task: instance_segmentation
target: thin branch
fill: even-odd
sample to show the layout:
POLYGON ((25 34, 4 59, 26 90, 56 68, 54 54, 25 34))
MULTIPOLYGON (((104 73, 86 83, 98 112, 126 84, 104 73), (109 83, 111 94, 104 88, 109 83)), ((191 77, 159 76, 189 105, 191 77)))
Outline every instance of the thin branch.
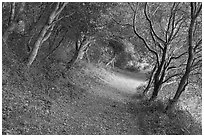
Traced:
POLYGON ((134 13, 135 11, 130 2, 128 2, 128 4, 132 10, 134 13))
POLYGON ((172 34, 171 39, 169 39, 169 41, 172 41, 174 38, 176 38, 177 35, 178 33, 181 28, 181 27, 184 21, 183 21, 178 25, 178 27, 175 28, 177 30, 172 34), (177 29, 176 28, 177 28, 177 29))
POLYGON ((179 2, 175 7, 175 9, 172 14, 173 14, 172 24, 170 25, 172 25, 171 28, 171 32, 167 41, 169 43, 172 39, 173 41, 173 37, 175 37, 180 28, 178 28, 176 34, 174 32, 177 27, 177 25, 180 20, 179 21, 175 23, 176 20, 176 16, 177 8, 179 4, 179 2))
POLYGON ((164 50, 164 49, 160 44, 160 43, 156 41, 152 33, 152 31, 150 31, 150 34, 156 46, 157 45, 163 52, 164 50))
POLYGON ((167 67, 168 67, 172 60, 178 59, 179 58, 188 53, 187 51, 177 56, 174 56, 170 57, 170 58, 166 66, 167 67))
POLYGON ((66 18, 67 18, 73 15, 75 12, 74 12, 70 14, 62 17, 54 21, 53 21, 51 25, 53 24, 57 24, 55 23, 58 22, 63 19, 66 18))
POLYGON ((171 59, 177 59, 188 53, 187 51, 177 56, 173 56, 169 59, 173 60, 171 59))
POLYGON ((59 9, 60 2, 58 2, 54 10, 49 17, 48 21, 48 25, 51 26, 52 24, 55 20, 55 19, 59 17, 59 15, 64 8, 67 4, 66 2, 62 4, 64 5, 60 8, 59 9))
POLYGON ((157 64, 159 64, 159 57, 156 51, 155 51, 149 47, 144 38, 139 35, 136 30, 135 22, 136 16, 136 11, 134 12, 133 23, 133 30, 137 37, 142 40, 145 45, 146 48, 151 52, 155 54, 157 60, 157 64))
POLYGON ((163 80, 162 84, 168 81, 174 77, 181 76, 184 74, 182 73, 177 73, 175 74, 170 76, 164 80, 163 80))
POLYGON ((152 14, 154 17, 154 15, 158 9, 159 9, 160 5, 158 5, 152 14))
POLYGON ((171 27, 171 32, 167 41, 168 42, 170 42, 170 38, 171 40, 175 29, 175 22, 176 14, 175 16, 176 12, 177 11, 174 11, 173 16, 171 27))
POLYGON ((182 22, 183 23, 186 19, 183 15, 182 17, 176 20, 175 25, 175 26, 179 26, 177 25, 180 24, 182 22))
POLYGON ((182 67, 186 66, 186 64, 182 64, 178 66, 174 66, 168 67, 167 71, 169 71, 173 69, 177 69, 177 70, 182 68, 182 67))
POLYGON ((192 62, 194 63, 191 65, 192 68, 201 64, 202 62, 202 58, 198 58, 200 59, 196 62, 192 62))
MULTIPOLYGON (((199 7, 198 11, 196 13, 194 18, 197 18, 199 14, 200 13, 202 8, 202 3, 199 7)), ((195 7, 196 7, 196 6, 195 5, 195 7)))
POLYGON ((169 18, 166 32, 166 43, 168 40, 168 35, 170 27, 172 15, 173 15, 173 10, 175 5, 175 1, 171 9, 171 14, 169 18))
POLYGON ((56 16, 58 16, 68 3, 69 2, 64 2, 60 9, 56 12, 56 16))
POLYGON ((149 22, 150 28, 150 29, 153 33, 156 38, 163 43, 165 43, 165 41, 158 36, 153 28, 153 25, 150 19, 147 14, 147 10, 146 12, 147 8, 147 3, 145 3, 145 7, 144 10, 145 16, 148 22, 149 22))
POLYGON ((202 44, 202 39, 199 39, 196 43, 196 45, 193 50, 194 50, 194 53, 198 47, 198 46, 202 44))

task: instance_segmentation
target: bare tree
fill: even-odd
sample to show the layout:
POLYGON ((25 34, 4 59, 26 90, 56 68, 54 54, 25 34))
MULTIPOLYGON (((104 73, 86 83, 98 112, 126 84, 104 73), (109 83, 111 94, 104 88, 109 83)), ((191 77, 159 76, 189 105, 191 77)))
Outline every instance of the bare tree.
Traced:
POLYGON ((151 83, 153 86, 153 92, 151 97, 150 100, 155 100, 162 86, 167 80, 165 79, 167 75, 167 70, 169 69, 172 59, 176 59, 185 55, 186 53, 187 52, 178 55, 178 57, 174 57, 174 54, 175 50, 173 50, 175 47, 174 41, 175 43, 177 36, 178 38, 178 32, 181 31, 181 27, 186 19, 181 15, 179 17, 177 14, 179 10, 179 4, 181 3, 173 3, 171 8, 170 11, 170 15, 167 20, 167 25, 163 28, 163 32, 158 31, 158 29, 155 29, 155 27, 153 23, 152 18, 149 17, 148 9, 148 5, 149 4, 145 3, 144 8, 144 13, 147 23, 148 21, 149 27, 149 35, 152 41, 148 44, 147 40, 144 38, 137 32, 136 27, 135 21, 136 21, 137 10, 132 7, 130 8, 134 11, 133 20, 133 29, 138 38, 141 39, 145 46, 149 51, 151 53, 155 56, 155 65, 150 78, 147 86, 144 92, 145 93, 149 90, 151 83), (168 51, 173 51, 171 52, 168 51))
MULTIPOLYGON (((166 110, 167 110, 171 109, 178 100, 180 96, 185 90, 187 86, 189 83, 189 78, 190 76, 192 71, 198 68, 201 68, 202 63, 201 65, 202 60, 201 55, 202 54, 198 55, 201 51, 202 38, 200 37, 195 43, 194 40, 195 40, 194 36, 194 32, 195 32, 197 28, 194 26, 196 26, 196 22, 201 12, 202 6, 202 4, 200 3, 192 3, 191 1, 190 6, 191 10, 190 15, 190 24, 188 30, 187 45, 188 43, 188 56, 187 63, 186 65, 184 74, 181 79, 179 83, 178 88, 174 97, 170 100, 168 106, 167 104, 166 110)), ((191 75, 196 74, 200 74, 197 72, 195 73, 194 73, 191 75)))

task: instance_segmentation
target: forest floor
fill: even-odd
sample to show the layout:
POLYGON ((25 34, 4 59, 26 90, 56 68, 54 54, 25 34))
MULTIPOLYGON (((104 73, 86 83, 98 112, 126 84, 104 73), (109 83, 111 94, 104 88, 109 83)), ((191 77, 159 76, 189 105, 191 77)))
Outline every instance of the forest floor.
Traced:
MULTIPOLYGON (((45 77, 38 74, 32 81, 24 80, 23 81, 17 70, 18 74, 3 66, 2 107, 2 134, 45 134, 58 135, 65 134, 80 135, 84 134, 89 135, 95 134, 110 135, 151 134, 198 134, 198 130, 192 133, 188 131, 190 127, 186 128, 181 120, 179 124, 177 117, 174 115, 167 115, 160 111, 161 106, 159 103, 151 104, 145 103, 140 95, 140 90, 135 90, 140 86, 145 84, 145 73, 137 73, 135 74, 120 70, 115 71, 110 69, 108 70, 102 67, 97 67, 91 64, 86 65, 82 63, 74 66, 67 74, 68 78, 60 78, 53 81, 44 80, 39 78, 45 77)), ((184 120, 188 120, 186 116, 184 120)), ((13 70, 16 70, 15 66, 13 70)))

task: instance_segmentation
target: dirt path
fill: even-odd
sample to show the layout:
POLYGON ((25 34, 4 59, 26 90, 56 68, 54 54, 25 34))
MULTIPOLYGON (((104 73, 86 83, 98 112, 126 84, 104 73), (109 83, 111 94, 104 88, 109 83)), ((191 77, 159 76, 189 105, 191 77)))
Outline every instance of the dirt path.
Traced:
MULTIPOLYGON (((113 135, 129 135, 142 134, 140 131, 140 127, 138 122, 138 118, 133 113, 133 108, 130 104, 131 96, 137 92, 135 88, 141 84, 144 84, 145 80, 141 78, 146 76, 143 75, 145 74, 141 74, 139 79, 135 79, 123 74, 123 73, 107 71, 107 70, 93 66, 84 67, 84 66, 70 71, 69 77, 71 78, 73 84, 85 90, 86 95, 82 98, 76 101, 76 105, 73 116, 75 121, 82 121, 78 119, 81 118, 85 123, 81 122, 77 123, 77 127, 82 126, 81 130, 77 129, 77 132, 80 132, 84 134, 88 131, 88 134, 101 134, 106 135, 104 134, 113 135), (86 124, 89 126, 84 126, 86 124)), ((65 110, 73 107, 65 106, 65 110)), ((69 111, 69 113, 73 111, 69 111)))
POLYGON ((85 70, 84 68, 84 73, 79 75, 75 78, 75 83, 78 83, 81 87, 86 89, 90 92, 97 95, 111 99, 115 100, 116 101, 124 102, 124 103, 129 101, 134 94, 137 94, 136 88, 140 86, 145 84, 145 74, 143 73, 138 73, 138 75, 134 73, 131 73, 135 75, 134 77, 126 75, 126 74, 114 71, 107 71, 107 70, 103 68, 99 68, 92 65, 89 65, 85 70), (86 80, 86 77, 90 77, 88 78, 86 80), (92 79, 89 78, 92 77, 92 79))

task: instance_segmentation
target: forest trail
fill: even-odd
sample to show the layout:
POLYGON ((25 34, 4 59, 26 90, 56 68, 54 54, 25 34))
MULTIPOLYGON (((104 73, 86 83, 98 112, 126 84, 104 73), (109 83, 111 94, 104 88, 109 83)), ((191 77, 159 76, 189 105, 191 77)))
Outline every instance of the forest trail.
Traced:
POLYGON ((74 83, 75 83, 81 87, 94 94, 111 99, 122 102, 127 102, 131 101, 131 97, 135 95, 135 94, 139 94, 136 89, 136 88, 145 84, 146 84, 146 80, 145 82, 146 77, 145 73, 134 73, 123 71, 107 70, 103 68, 96 67, 91 64, 90 63, 87 67, 83 69, 83 73, 82 73, 74 78, 74 83))

